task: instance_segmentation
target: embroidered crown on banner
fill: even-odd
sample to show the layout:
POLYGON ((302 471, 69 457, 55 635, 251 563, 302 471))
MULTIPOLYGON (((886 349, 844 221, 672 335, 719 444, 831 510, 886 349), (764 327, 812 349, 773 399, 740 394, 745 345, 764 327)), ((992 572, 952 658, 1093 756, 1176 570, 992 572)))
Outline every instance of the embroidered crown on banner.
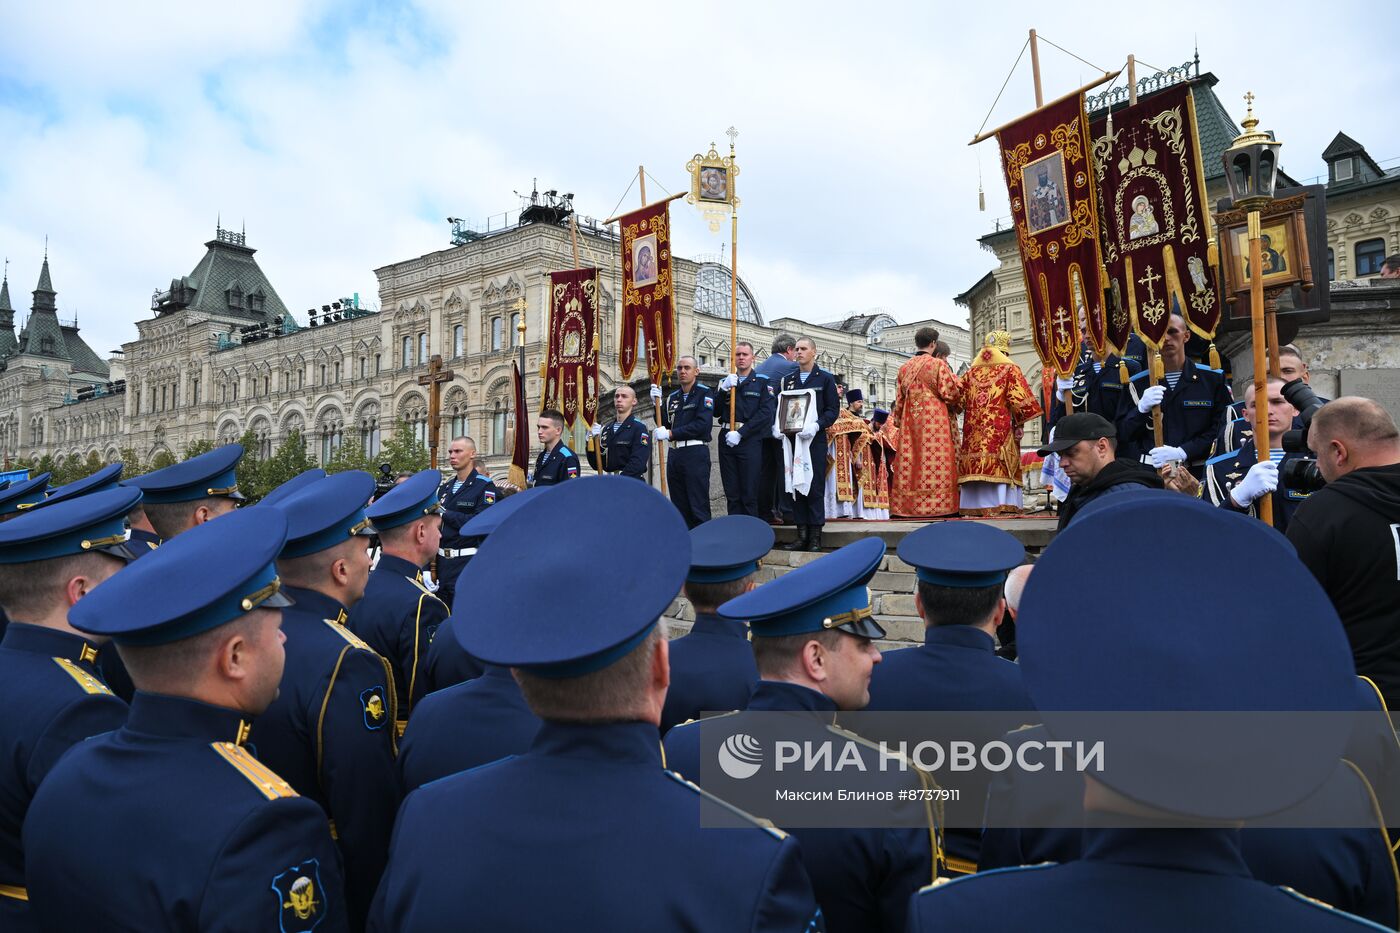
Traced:
POLYGON ((1154 149, 1150 148, 1146 151, 1135 145, 1125 158, 1118 163, 1119 174, 1126 174, 1130 168, 1135 169, 1139 168, 1143 165, 1154 166, 1157 159, 1157 154, 1154 149))

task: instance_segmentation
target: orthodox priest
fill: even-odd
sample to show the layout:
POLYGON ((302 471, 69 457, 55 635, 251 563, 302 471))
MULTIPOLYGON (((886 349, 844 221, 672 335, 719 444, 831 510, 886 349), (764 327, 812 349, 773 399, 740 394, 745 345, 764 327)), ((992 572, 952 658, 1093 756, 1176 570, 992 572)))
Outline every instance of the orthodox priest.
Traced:
POLYGON ((879 505, 877 468, 883 468, 883 460, 876 455, 877 443, 869 425, 858 413, 864 401, 860 389, 849 389, 845 398, 848 407, 842 409, 836 421, 827 429, 828 451, 828 467, 825 492, 827 517, 878 520, 889 519, 888 504, 879 505))
POLYGON ((946 361, 934 356, 939 334, 933 327, 923 327, 915 333, 916 355, 900 367, 891 421, 897 428, 899 457, 895 461, 891 487, 889 511, 894 516, 925 518, 957 514, 959 505, 956 425, 950 412, 960 407, 963 386, 946 361))
POLYGON ((961 397, 964 413, 963 436, 959 460, 960 510, 964 515, 983 516, 1020 513, 1022 506, 1022 471, 1019 442, 1025 422, 1041 414, 1041 408, 1020 369, 1008 356, 1011 335, 1003 330, 990 333, 963 380, 961 397))

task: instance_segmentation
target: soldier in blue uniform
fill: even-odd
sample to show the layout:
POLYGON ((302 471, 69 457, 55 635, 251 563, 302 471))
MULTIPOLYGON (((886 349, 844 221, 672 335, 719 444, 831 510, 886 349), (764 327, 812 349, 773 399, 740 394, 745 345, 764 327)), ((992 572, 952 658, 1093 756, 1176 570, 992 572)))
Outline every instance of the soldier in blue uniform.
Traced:
POLYGON ((565 421, 563 414, 555 409, 545 409, 539 414, 537 424, 537 437, 543 448, 536 461, 534 470, 529 482, 529 486, 550 486, 580 476, 580 466, 578 457, 562 440, 565 421))
POLYGON ((1268 377, 1268 419, 1270 459, 1259 463, 1254 437, 1255 391, 1253 383, 1246 387, 1244 417, 1225 425, 1206 466, 1205 497, 1218 506, 1256 516, 1258 500, 1267 495, 1272 495, 1274 527, 1284 533, 1293 514, 1309 494, 1305 492, 1280 487, 1279 472, 1288 461, 1307 457, 1303 453, 1285 452, 1282 447, 1282 435, 1292 428, 1296 413, 1282 396, 1283 379, 1268 377))
POLYGON ((661 719, 661 733, 706 711, 721 711, 745 708, 759 676, 748 639, 748 627, 743 621, 719 617, 718 606, 755 588, 761 560, 773 547, 774 535, 768 523, 750 515, 731 515, 715 519, 691 530, 692 562, 682 592, 696 614, 690 633, 670 642, 671 681, 661 719))
POLYGON ((315 481, 273 505, 288 518, 287 540, 276 560, 284 591, 295 603, 282 612, 287 662, 277 698, 257 720, 256 752, 259 760, 283 777, 299 794, 319 804, 327 813, 342 854, 352 929, 361 929, 387 857, 393 820, 402 796, 395 757, 396 695, 388 662, 344 626, 347 610, 363 596, 370 571, 367 547, 370 530, 364 507, 374 489, 374 479, 363 471, 347 471, 315 481))
MULTIPOLYGON (((451 634, 454 618, 448 618, 439 625, 428 650, 426 665, 427 694, 443 690, 483 676, 485 670, 482 664, 467 654, 456 637, 451 634)), ((545 486, 524 490, 505 497, 497 505, 473 518, 463 528, 463 534, 478 543, 478 549, 485 543, 489 536, 523 504, 554 487, 545 486)), ((472 605, 464 601, 460 616, 469 618, 474 612, 472 605)), ((470 750, 459 750, 457 754, 471 754, 470 750)), ((421 745, 424 740, 420 739, 415 743, 421 745)))
MULTIPOLYGON (((820 744, 836 737, 853 739, 860 751, 869 783, 856 785, 853 769, 841 770, 842 787, 898 793, 886 810, 889 828, 814 827, 792 828, 830 931, 902 931, 910 896, 936 878, 941 833, 931 808, 900 802, 927 777, 911 767, 886 771, 881 755, 854 735, 834 727, 838 710, 862 710, 868 703, 870 674, 882 657, 874 642, 886 634, 873 620, 868 584, 886 553, 879 538, 865 538, 817 559, 719 607, 722 618, 749 620, 760 678, 743 713, 674 727, 664 741, 667 764, 692 780, 704 780, 706 789, 720 797, 733 796, 734 786, 715 768, 701 768, 702 731, 713 726, 727 735, 777 733, 787 740, 820 744), (772 726, 774 712, 784 713, 781 734, 772 726), (909 820, 914 812, 924 825, 909 820)), ((772 812, 755 812, 782 827, 784 821, 772 812)))
POLYGON ((659 442, 672 441, 672 450, 665 466, 669 496, 690 529, 710 519, 710 444, 715 412, 715 395, 708 387, 697 381, 698 367, 694 357, 684 356, 677 361, 676 370, 680 386, 666 397, 664 408, 664 425, 655 428, 654 437, 659 442))
POLYGON ((40 929, 29 909, 20 831, 34 793, 61 755, 88 738, 120 727, 126 720, 127 706, 103 684, 95 664, 101 639, 87 639, 68 624, 69 608, 125 565, 129 558, 123 525, 126 514, 141 493, 120 488, 31 511, 18 520, 0 525, 0 601, 13 619, 0 642, 0 703, 15 713, 0 720, 0 759, 6 763, 0 774, 0 928, 17 933, 40 929))
MULTIPOLYGON (((808 442, 813 473, 808 495, 794 493, 794 519, 797 529, 795 540, 781 546, 784 550, 821 551, 821 534, 825 519, 825 479, 827 467, 827 442, 826 431, 839 417, 840 403, 834 376, 816 365, 816 347, 813 338, 803 337, 797 341, 798 371, 783 377, 779 392, 793 390, 816 390, 816 431, 809 437, 798 436, 808 442)), ((772 428, 774 437, 782 436, 777 423, 772 428)))
MULTIPOLYGON (((1003 585, 1010 570, 1026 561, 1025 547, 1011 534, 989 525, 971 522, 946 522, 927 525, 900 541, 899 558, 916 569, 915 609, 925 625, 925 644, 887 653, 872 678, 868 709, 890 711, 1005 711, 1006 717, 976 717, 957 738, 982 742, 994 740, 1024 723, 1033 707, 1017 665, 996 655, 996 630, 1006 613, 1003 585)), ((959 780, 961 799, 945 803, 948 869, 969 874, 977 868, 986 781, 972 773, 959 780)))
POLYGON ((442 475, 432 468, 418 473, 394 487, 365 510, 383 550, 359 602, 349 612, 347 627, 390 663, 396 694, 397 732, 400 736, 414 704, 427 692, 426 667, 429 649, 439 625, 450 615, 447 606, 422 583, 422 570, 438 550, 441 536, 441 507, 437 494, 442 475))
POLYGON ((720 383, 720 392, 717 404, 724 431, 718 453, 722 485, 728 502, 728 515, 759 516, 758 499, 762 468, 762 444, 769 440, 777 403, 777 390, 773 382, 753 369, 753 349, 751 343, 739 342, 735 352, 736 373, 728 374, 720 383), (737 392, 734 424, 729 425, 730 392, 737 392))
POLYGON ((674 509, 644 485, 617 476, 566 486, 527 503, 493 535, 464 572, 462 586, 474 592, 473 624, 454 630, 467 652, 489 664, 513 669, 531 709, 545 721, 528 752, 424 785, 407 797, 398 819, 388 869, 375 901, 370 930, 403 933, 456 930, 464 924, 483 930, 597 930, 806 931, 823 928, 794 840, 742 814, 732 814, 736 828, 703 828, 700 821, 703 792, 663 766, 657 731, 668 676, 667 647, 656 623, 678 590, 690 563, 689 541, 674 509), (599 553, 635 552, 629 572, 621 577, 596 573, 592 556, 565 540, 539 536, 544 524, 589 529, 591 546, 599 553), (559 612, 558 592, 565 585, 583 612, 559 612))
POLYGON ((1116 418, 1120 457, 1139 458, 1159 469, 1171 462, 1183 462, 1198 480, 1203 477, 1203 469, 1213 441, 1229 416, 1230 398, 1228 386, 1222 372, 1197 364, 1186 357, 1185 346, 1189 331, 1182 315, 1173 314, 1161 348, 1165 377, 1165 384, 1146 386, 1151 373, 1146 368, 1131 378, 1132 390, 1122 394, 1116 418), (1163 445, 1155 446, 1152 413, 1153 405, 1160 405, 1163 422, 1163 445))
POLYGON ((75 746, 54 766, 33 800, 23 833, 30 904, 42 930, 276 931, 329 933, 348 930, 341 869, 324 810, 295 791, 248 750, 253 721, 275 698, 285 664, 279 610, 288 605, 273 563, 286 538, 286 520, 279 510, 255 508, 194 528, 105 581, 70 610, 69 621, 79 631, 116 640, 138 689, 125 726, 75 746))
POLYGON ((0 490, 0 522, 11 520, 44 503, 51 473, 43 473, 29 479, 11 484, 0 490))
POLYGON ((601 463, 598 453, 591 449, 587 453, 589 463, 599 473, 619 474, 645 480, 651 454, 650 433, 645 424, 633 414, 637 401, 636 392, 630 384, 622 383, 614 391, 615 419, 605 426, 595 423, 590 430, 590 437, 597 438, 601 449, 601 463))
POLYGON ((244 501, 244 496, 238 491, 236 470, 244 451, 240 444, 229 444, 168 467, 122 481, 122 485, 141 489, 144 494, 142 508, 154 531, 162 540, 167 541, 183 532, 234 510, 244 501))
MULTIPOLYGON (((1288 545, 1277 533, 1183 496, 1143 496, 1095 510, 1060 533, 1036 564, 1021 603, 1027 620, 1017 638, 1027 689, 1053 735, 1066 735, 1060 711, 1347 710, 1356 694, 1349 647, 1324 592, 1298 565, 1288 545), (1102 615, 1084 611, 1083 555, 1093 552, 1096 572, 1121 583, 1133 612, 1118 616, 1111 638, 1105 638, 1102 615), (1197 548, 1167 548, 1156 554, 1153 575, 1140 574, 1144 529, 1157 541, 1210 541, 1212 552, 1233 554, 1238 574, 1208 573, 1197 548), (1183 612, 1179 601, 1158 599, 1161 579, 1190 581, 1193 598, 1213 608, 1211 613, 1183 612), (1264 585, 1245 589, 1236 584, 1241 575, 1264 585)), ((1167 718, 1142 717, 1105 726, 1107 745, 1122 750, 1110 766, 1084 774, 1084 805, 1092 821, 1082 832, 1082 857, 1076 861, 979 873, 921 892, 912 902, 909 930, 1127 930, 1142 931, 1359 930, 1372 928, 1367 922, 1253 877, 1239 847, 1238 821, 1271 814, 1308 798, 1328 779, 1347 741, 1346 730, 1313 730, 1308 744, 1280 741, 1266 729, 1239 731, 1228 756, 1183 746, 1160 731, 1167 718)))
POLYGON ((478 541, 460 534, 462 526, 497 501, 498 492, 495 483, 487 476, 476 470, 477 447, 471 437, 457 437, 452 440, 448 448, 449 461, 456 475, 445 479, 438 491, 438 497, 443 507, 442 534, 435 567, 435 576, 438 582, 437 596, 451 609, 457 576, 475 552, 478 541))
POLYGON ((1129 377, 1144 370, 1146 349, 1140 338, 1133 332, 1122 356, 1110 354, 1101 362, 1094 359, 1086 341, 1079 363, 1071 379, 1057 378, 1055 395, 1049 414, 1049 425, 1054 426, 1065 413, 1062 395, 1066 390, 1072 393, 1075 412, 1090 412, 1098 414, 1111 423, 1116 420, 1122 397, 1127 393, 1127 385, 1123 380, 1124 367, 1129 377))

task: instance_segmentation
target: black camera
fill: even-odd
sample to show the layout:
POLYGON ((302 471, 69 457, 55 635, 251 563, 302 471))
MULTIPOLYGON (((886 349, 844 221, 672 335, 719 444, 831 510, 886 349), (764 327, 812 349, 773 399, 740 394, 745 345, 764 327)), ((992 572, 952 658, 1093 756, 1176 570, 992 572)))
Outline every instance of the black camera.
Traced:
POLYGON ((381 463, 378 468, 378 476, 376 477, 374 499, 377 499, 392 489, 395 484, 395 480, 393 468, 390 463, 381 463))
MULTIPOLYGON (((1283 384, 1282 395, 1298 413, 1303 427, 1285 432, 1282 439, 1282 445, 1285 452, 1296 453, 1310 452, 1308 437, 1312 419, 1316 413, 1325 403, 1317 397, 1308 384, 1300 378, 1283 384)), ((1284 488, 1304 493, 1316 492, 1324 487, 1326 483, 1314 458, 1295 458, 1284 464, 1280 472, 1280 483, 1284 488)))

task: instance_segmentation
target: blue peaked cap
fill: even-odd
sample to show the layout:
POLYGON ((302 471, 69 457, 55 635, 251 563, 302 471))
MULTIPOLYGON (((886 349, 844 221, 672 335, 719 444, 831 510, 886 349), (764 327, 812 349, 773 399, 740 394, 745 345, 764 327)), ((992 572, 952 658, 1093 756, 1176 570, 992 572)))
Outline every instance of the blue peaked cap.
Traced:
POLYGON ((288 525, 287 539, 278 558, 285 559, 297 558, 332 548, 354 537, 373 535, 365 512, 366 505, 375 488, 375 481, 368 473, 361 471, 346 471, 304 485, 302 489, 274 504, 287 517, 288 525))
POLYGON ((493 504, 474 516, 462 526, 458 534, 462 537, 484 537, 493 533, 508 519, 527 503, 547 492, 556 488, 555 485, 529 488, 499 499, 493 504))
POLYGON ((628 477, 604 476, 561 485, 524 503, 500 526, 462 572, 457 590, 473 594, 471 616, 455 616, 451 629, 465 650, 484 663, 524 669, 536 675, 555 678, 578 677, 604 668, 626 655, 647 637, 680 588, 690 562, 690 538, 676 508, 657 491, 628 477), (597 555, 611 553, 634 554, 629 572, 620 576, 598 573, 597 555), (587 536, 588 548, 580 548, 576 537, 547 533, 550 528, 576 529, 587 536), (567 606, 560 602, 560 593, 570 594, 567 606))
POLYGON ((746 515, 728 515, 705 522, 690 531, 692 551, 691 564, 686 581, 692 583, 720 583, 740 579, 757 571, 762 557, 772 549, 775 538, 771 526, 758 518, 746 515))
POLYGON ((15 483, 0 491, 0 515, 6 515, 34 508, 44 501, 47 487, 51 474, 46 472, 26 480, 15 483))
POLYGON ((404 525, 428 515, 440 514, 442 510, 436 493, 441 483, 441 473, 434 469, 426 469, 396 485, 367 508, 366 514, 377 532, 387 530, 404 525))
POLYGON ((253 508, 229 513, 185 531, 103 582, 69 610, 71 626, 90 635, 112 637, 117 643, 142 646, 162 645, 190 638, 236 619, 256 608, 281 608, 293 604, 282 592, 274 563, 285 541, 288 521, 279 508, 253 508))
POLYGON ((325 478, 328 474, 322 468, 312 468, 295 476, 276 487, 259 500, 258 505, 274 505, 301 491, 317 480, 325 478))
POLYGON ((145 495, 144 502, 154 504, 189 502, 211 497, 224 497, 240 501, 244 499, 237 489, 236 469, 245 449, 238 443, 223 446, 176 464, 139 476, 124 480, 122 484, 141 489, 145 495))
POLYGON ((993 526, 973 521, 946 521, 928 524, 907 536, 900 542, 897 552, 900 559, 915 568, 918 580, 933 585, 963 588, 987 588, 1003 583, 1011 570, 1025 562, 1026 550, 1014 535, 993 526))
POLYGON ((886 633, 872 618, 873 609, 868 583, 878 569, 885 552, 885 543, 878 538, 870 537, 859 540, 810 562, 720 606, 717 613, 723 618, 748 622, 754 637, 777 637, 818 632, 833 629, 866 639, 884 638, 886 633))
POLYGON ((123 464, 117 463, 105 466, 91 475, 48 491, 47 497, 41 505, 46 506, 96 492, 116 487, 123 473, 123 464))
POLYGON ((23 514, 0 525, 0 564, 19 564, 93 552, 106 553, 125 561, 135 557, 127 547, 128 533, 125 520, 128 512, 140 502, 142 495, 139 490, 116 487, 52 504, 23 514))

